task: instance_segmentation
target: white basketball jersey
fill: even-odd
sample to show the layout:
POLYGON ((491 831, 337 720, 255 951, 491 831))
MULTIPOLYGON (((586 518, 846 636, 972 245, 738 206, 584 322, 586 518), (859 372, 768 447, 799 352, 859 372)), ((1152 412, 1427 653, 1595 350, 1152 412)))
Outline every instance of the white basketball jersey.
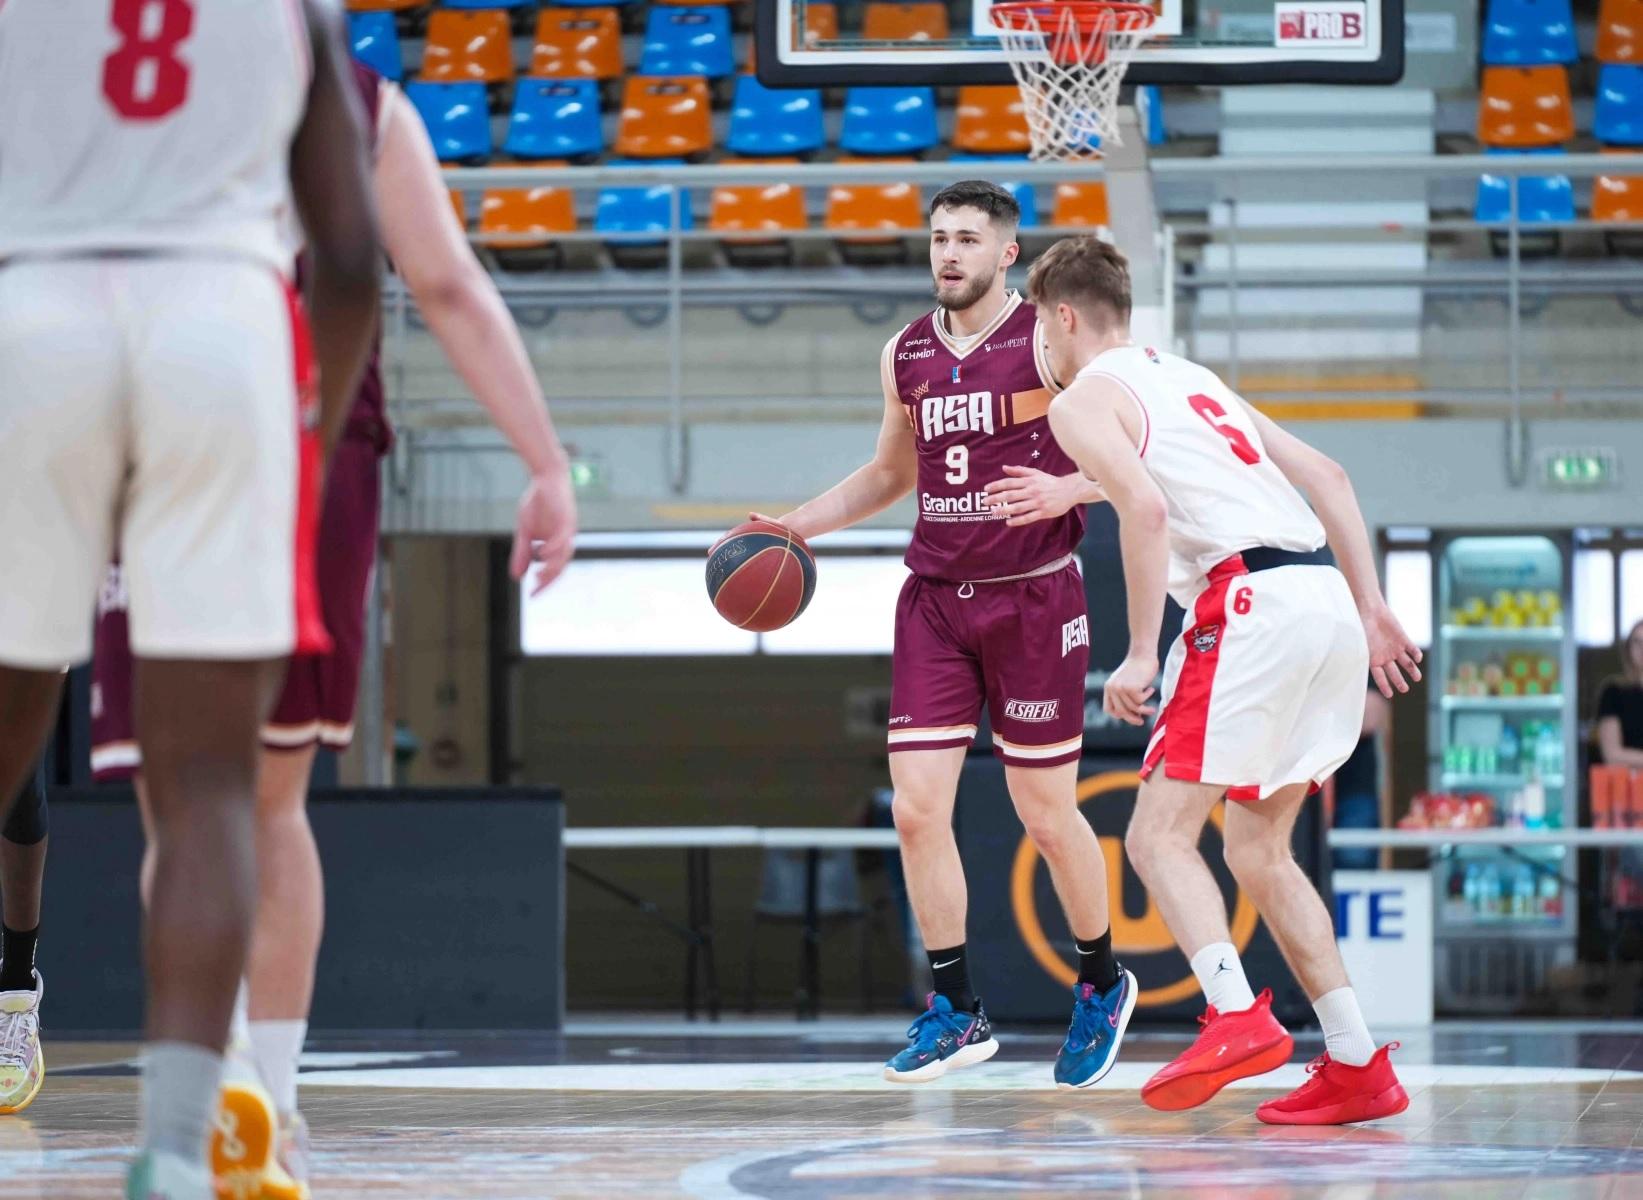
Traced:
POLYGON ((289 150, 305 111, 312 63, 301 0, 0 0, 0 260, 15 256, 57 256, 134 250, 253 257, 289 274, 289 247, 280 230, 290 211, 289 150))
POLYGON ((1235 553, 1257 546, 1299 551, 1316 550, 1325 543, 1325 531, 1303 498, 1269 458, 1245 403, 1210 370, 1178 356, 1139 346, 1124 346, 1102 353, 1082 369, 1077 378, 1108 376, 1123 386, 1136 402, 1142 417, 1141 461, 1167 500, 1170 546, 1169 592, 1186 608, 1203 589, 1208 570, 1235 553))

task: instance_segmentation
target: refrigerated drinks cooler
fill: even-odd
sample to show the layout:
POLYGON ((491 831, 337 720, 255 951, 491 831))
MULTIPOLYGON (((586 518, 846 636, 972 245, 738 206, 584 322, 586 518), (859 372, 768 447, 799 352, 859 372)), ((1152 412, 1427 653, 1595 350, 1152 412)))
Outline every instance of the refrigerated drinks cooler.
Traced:
MULTIPOLYGON (((1536 829, 1565 829, 1577 824, 1576 725, 1575 649, 1571 614, 1572 540, 1566 533, 1505 536, 1448 533, 1435 535, 1434 644, 1430 672, 1429 789, 1444 796, 1473 826, 1536 829)), ((1514 1012, 1548 990, 1549 972, 1576 959, 1576 855, 1567 847, 1448 847, 1434 856, 1436 1002, 1440 1010, 1486 1013, 1514 1012)))

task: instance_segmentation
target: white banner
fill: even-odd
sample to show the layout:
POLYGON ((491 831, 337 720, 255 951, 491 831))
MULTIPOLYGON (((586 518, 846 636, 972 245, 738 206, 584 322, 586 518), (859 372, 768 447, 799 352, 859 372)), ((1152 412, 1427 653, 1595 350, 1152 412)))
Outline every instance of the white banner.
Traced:
POLYGON ((1346 968, 1366 1019, 1378 1043, 1389 1039, 1382 1029, 1430 1025, 1434 1016, 1434 959, 1432 885, 1430 873, 1418 871, 1335 871, 1333 875, 1337 937, 1346 968))

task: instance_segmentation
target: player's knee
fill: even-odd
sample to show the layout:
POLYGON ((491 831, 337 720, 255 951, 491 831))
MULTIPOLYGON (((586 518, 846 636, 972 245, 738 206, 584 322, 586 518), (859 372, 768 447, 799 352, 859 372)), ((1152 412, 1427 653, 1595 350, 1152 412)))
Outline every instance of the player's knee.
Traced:
POLYGON ((1259 882, 1290 857, 1288 842, 1276 838, 1254 837, 1227 841, 1224 850, 1224 859, 1233 876, 1243 885, 1259 882))
POLYGON ((1155 859, 1158 839, 1155 827, 1145 819, 1139 809, 1133 816, 1126 831, 1124 843, 1126 854, 1132 865, 1145 881, 1155 859))
POLYGON ((1063 813, 1049 805, 1017 805, 1017 813, 1029 838, 1044 858, 1052 860, 1065 848, 1069 840, 1067 825, 1063 813))
POLYGON ((915 790, 898 789, 894 795, 892 813, 895 827, 902 838, 915 840, 940 834, 951 829, 951 807, 935 795, 925 795, 915 790))

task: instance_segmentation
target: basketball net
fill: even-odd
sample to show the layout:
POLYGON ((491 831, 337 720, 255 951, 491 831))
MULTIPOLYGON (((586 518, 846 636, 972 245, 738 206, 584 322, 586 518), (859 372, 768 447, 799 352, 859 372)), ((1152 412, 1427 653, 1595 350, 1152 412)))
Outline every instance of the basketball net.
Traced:
POLYGON ((1034 161, 1072 161, 1101 157, 1100 143, 1119 144, 1117 104, 1122 79, 1136 49, 1146 37, 1157 16, 1149 5, 1101 0, 1028 0, 995 4, 989 12, 1023 97, 1034 161))

